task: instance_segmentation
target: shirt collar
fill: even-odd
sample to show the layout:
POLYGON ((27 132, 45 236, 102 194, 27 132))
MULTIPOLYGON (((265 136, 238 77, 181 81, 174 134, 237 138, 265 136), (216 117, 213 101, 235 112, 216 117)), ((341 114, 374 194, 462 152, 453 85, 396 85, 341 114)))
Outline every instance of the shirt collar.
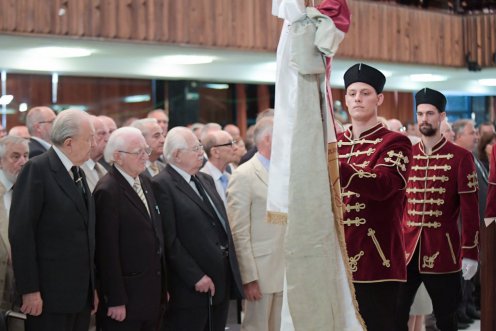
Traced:
POLYGON ((5 188, 6 192, 9 192, 12 188, 14 184, 6 177, 4 171, 2 170, 0 170, 0 179, 1 185, 2 183, 5 188))
POLYGON ((70 160, 64 153, 64 152, 54 145, 52 147, 68 172, 71 171, 72 166, 74 166, 74 164, 70 160))
MULTIPOLYGON (((115 165, 116 169, 118 170, 128 183, 132 186, 134 186, 135 180, 137 180, 128 174, 120 167, 116 164, 115 165)), ((136 177, 139 178, 139 177, 140 176, 136 177)))
POLYGON ((207 161, 204 167, 207 168, 208 168, 209 173, 214 180, 218 180, 223 174, 227 174, 226 170, 224 173, 223 173, 209 161, 207 161))
POLYGON ((96 164, 95 161, 90 158, 91 159, 88 159, 85 163, 88 168, 92 170, 94 169, 96 164))
POLYGON ((38 142, 44 147, 47 149, 49 149, 52 145, 46 141, 42 139, 37 137, 31 136, 31 140, 32 139, 38 142))
POLYGON ((259 160, 266 170, 269 171, 270 161, 269 159, 268 159, 264 156, 258 152, 257 151, 256 155, 259 160))
POLYGON ((171 163, 169 163, 170 166, 179 173, 180 176, 184 178, 184 179, 188 184, 191 180, 191 175, 186 172, 178 167, 174 165, 171 163))

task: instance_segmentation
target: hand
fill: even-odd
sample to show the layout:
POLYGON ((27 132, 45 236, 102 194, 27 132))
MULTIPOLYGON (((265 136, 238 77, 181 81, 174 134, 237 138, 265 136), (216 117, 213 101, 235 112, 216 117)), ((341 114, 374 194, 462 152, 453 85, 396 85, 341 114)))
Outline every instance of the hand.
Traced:
POLYGON ((213 297, 215 294, 215 287, 213 282, 209 276, 205 275, 195 284, 195 290, 202 293, 207 293, 209 290, 210 292, 213 297))
POLYGON ((91 315, 94 315, 96 312, 98 308, 99 302, 99 298, 96 290, 94 291, 94 295, 93 306, 91 311, 91 315))
POLYGON ((248 283, 243 285, 243 286, 245 297, 248 301, 255 301, 259 300, 263 297, 262 296, 258 282, 259 281, 255 281, 248 283))
POLYGON ((42 312, 43 303, 40 292, 38 291, 39 292, 35 292, 22 295, 22 305, 20 309, 22 313, 34 316, 39 316, 42 312))
POLYGON ((124 320, 126 317, 126 309, 125 305, 122 305, 120 306, 109 307, 108 309, 107 316, 108 316, 113 319, 120 322, 124 320))
POLYGON ((478 262, 474 260, 467 258, 462 258, 462 276, 465 280, 469 280, 476 274, 478 267, 478 262))

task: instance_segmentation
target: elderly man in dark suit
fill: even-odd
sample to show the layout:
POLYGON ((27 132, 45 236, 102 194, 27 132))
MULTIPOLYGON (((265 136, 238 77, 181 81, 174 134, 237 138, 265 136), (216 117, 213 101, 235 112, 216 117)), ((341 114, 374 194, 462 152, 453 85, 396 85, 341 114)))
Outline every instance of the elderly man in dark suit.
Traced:
POLYGON ((136 128, 124 127, 113 132, 105 149, 105 159, 114 165, 98 183, 94 192, 96 208, 96 241, 97 247, 96 254, 97 268, 100 279, 99 287, 101 302, 98 316, 104 330, 121 330, 150 331, 155 330, 159 319, 161 302, 165 302, 165 269, 163 249, 163 235, 159 211, 151 187, 150 180, 142 174, 150 151, 140 131, 136 128))
POLYGON ((52 142, 50 137, 53 123, 56 117, 56 115, 50 107, 38 106, 30 109, 26 117, 26 124, 30 135, 29 144, 29 158, 39 155, 47 151, 50 147, 52 142))
POLYGON ((11 204, 9 236, 11 244, 14 273, 17 289, 22 296, 21 311, 27 315, 26 330, 67 331, 88 330, 90 312, 97 304, 94 292, 94 264, 95 230, 94 203, 83 173, 78 167, 90 157, 90 150, 94 142, 94 131, 88 114, 78 110, 66 110, 55 119, 51 133, 52 148, 42 155, 29 161, 22 170, 16 183, 11 204))
POLYGON ((226 325, 229 301, 230 297, 241 298, 242 290, 238 264, 223 202, 216 191, 212 177, 199 171, 203 158, 203 149, 196 136, 188 128, 177 127, 169 131, 164 144, 164 155, 168 164, 164 170, 152 179, 153 189, 158 202, 164 228, 165 248, 168 265, 170 301, 165 320, 167 330, 182 331, 198 331, 209 330, 208 325, 213 330, 223 331, 226 325))

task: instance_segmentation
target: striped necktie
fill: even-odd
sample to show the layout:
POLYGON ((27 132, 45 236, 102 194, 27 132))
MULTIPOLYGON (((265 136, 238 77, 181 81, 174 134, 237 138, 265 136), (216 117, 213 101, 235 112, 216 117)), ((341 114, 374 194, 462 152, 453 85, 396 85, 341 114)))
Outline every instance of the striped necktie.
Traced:
POLYGON ((141 185, 139 178, 140 177, 136 178, 134 184, 133 183, 133 188, 136 192, 145 206, 147 210, 149 215, 150 215, 148 204, 143 191, 141 185))

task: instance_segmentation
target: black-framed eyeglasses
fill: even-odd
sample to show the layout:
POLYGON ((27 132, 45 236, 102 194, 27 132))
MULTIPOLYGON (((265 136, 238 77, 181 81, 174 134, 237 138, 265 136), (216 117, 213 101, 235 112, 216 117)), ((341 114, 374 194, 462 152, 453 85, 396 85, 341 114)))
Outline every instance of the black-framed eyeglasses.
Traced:
POLYGON ((235 140, 233 140, 227 143, 217 145, 211 146, 214 147, 222 147, 227 146, 234 147, 237 143, 237 141, 235 140))
POLYGON ((138 156, 140 157, 145 155, 150 156, 152 151, 151 148, 145 148, 134 152, 131 152, 119 150, 118 152, 133 155, 138 156))

